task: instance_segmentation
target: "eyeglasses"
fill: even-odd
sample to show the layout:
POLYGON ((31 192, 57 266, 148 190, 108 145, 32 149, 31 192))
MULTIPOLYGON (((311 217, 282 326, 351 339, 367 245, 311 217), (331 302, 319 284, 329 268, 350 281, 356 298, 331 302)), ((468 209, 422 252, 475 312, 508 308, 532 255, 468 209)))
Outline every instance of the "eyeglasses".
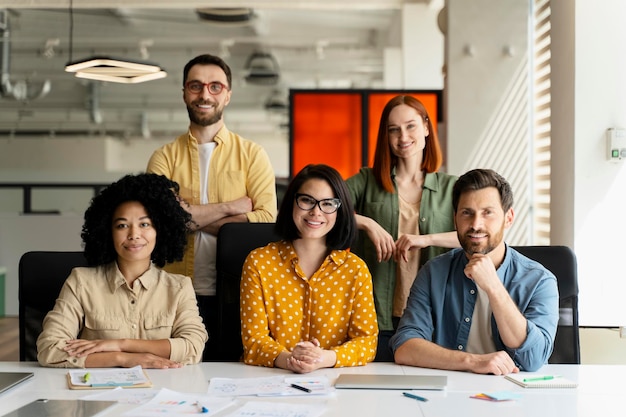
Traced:
POLYGON ((229 90, 226 85, 218 81, 214 81, 209 83, 203 83, 199 81, 190 81, 185 84, 185 88, 188 92, 192 93, 197 94, 202 92, 205 86, 209 88, 208 89, 209 93, 213 95, 217 95, 221 93, 225 89, 229 90))
POLYGON ((307 211, 311 210, 317 205, 322 212, 326 214, 330 214, 334 213, 338 210, 341 205, 341 200, 337 198, 332 198, 317 200, 311 196, 306 194, 295 194, 295 200, 298 207, 303 210, 307 211))

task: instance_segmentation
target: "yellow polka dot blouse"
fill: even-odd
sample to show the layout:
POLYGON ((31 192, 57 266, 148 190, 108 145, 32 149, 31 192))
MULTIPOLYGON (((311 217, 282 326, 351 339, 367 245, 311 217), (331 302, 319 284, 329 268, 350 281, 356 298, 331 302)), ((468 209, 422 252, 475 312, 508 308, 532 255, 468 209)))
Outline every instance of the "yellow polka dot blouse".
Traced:
POLYGON ((317 271, 307 279, 298 264, 298 257, 291 243, 282 240, 252 251, 248 256, 243 266, 240 290, 240 304, 244 361, 248 364, 272 367, 277 356, 284 351, 291 351, 298 342, 317 338, 322 348, 335 350, 337 358, 336 367, 364 365, 373 360, 376 352, 378 331, 371 276, 365 262, 351 252, 340 250, 332 251, 317 271))

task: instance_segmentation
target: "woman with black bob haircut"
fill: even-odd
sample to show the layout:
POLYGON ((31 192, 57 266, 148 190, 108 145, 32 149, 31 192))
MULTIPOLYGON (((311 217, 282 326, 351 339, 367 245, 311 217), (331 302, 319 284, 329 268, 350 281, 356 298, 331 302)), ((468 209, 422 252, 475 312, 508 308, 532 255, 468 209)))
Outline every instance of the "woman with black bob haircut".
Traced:
POLYGON ((286 240, 294 240, 300 238, 300 233, 294 222, 294 218, 291 214, 296 195, 302 184, 311 179, 319 179, 327 182, 341 203, 337 211, 337 217, 335 226, 326 236, 326 246, 331 250, 344 250, 349 248, 357 237, 357 231, 352 202, 344 182, 340 175, 334 168, 322 164, 316 165, 310 164, 303 168, 289 184, 282 201, 276 222, 276 230, 279 235, 286 240))
POLYGON ((356 226, 352 204, 344 181, 335 169, 326 165, 308 165, 299 172, 288 186, 277 217, 276 230, 283 240, 252 251, 245 261, 242 272, 240 299, 244 360, 245 364, 282 368, 298 373, 306 373, 320 368, 364 365, 373 360, 376 352, 378 329, 374 304, 371 276, 365 262, 348 250, 355 237, 356 226))
POLYGON ((91 266, 95 266, 107 264, 116 260, 118 255, 114 248, 109 222, 103 220, 112 219, 115 209, 121 204, 128 201, 137 201, 144 206, 157 232, 157 238, 155 247, 151 255, 152 262, 158 267, 162 267, 167 263, 182 260, 187 241, 188 225, 191 221, 191 215, 181 207, 178 199, 179 185, 165 176, 153 174, 142 174, 137 176, 129 175, 105 188, 100 194, 94 197, 90 206, 85 213, 81 236, 83 241, 85 258, 91 266), (171 193, 163 192, 169 188, 171 193))
POLYGON ((106 188, 92 200, 86 212, 81 236, 83 240, 85 256, 90 266, 74 268, 64 284, 53 309, 45 316, 42 332, 37 340, 38 360, 42 366, 57 367, 113 367, 178 368, 184 365, 199 362, 208 336, 199 314, 194 290, 190 277, 169 273, 161 269, 164 263, 182 259, 190 215, 181 207, 178 195, 178 184, 156 174, 126 175, 106 188))

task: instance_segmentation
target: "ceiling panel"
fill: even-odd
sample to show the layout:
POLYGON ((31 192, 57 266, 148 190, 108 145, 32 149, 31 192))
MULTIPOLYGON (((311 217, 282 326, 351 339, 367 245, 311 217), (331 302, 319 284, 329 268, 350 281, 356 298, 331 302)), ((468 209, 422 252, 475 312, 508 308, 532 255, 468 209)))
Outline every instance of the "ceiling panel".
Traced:
MULTIPOLYGON (((164 2, 150 1, 150 7, 137 8, 138 1, 114 2, 110 1, 88 2, 76 0, 71 14, 65 1, 51 1, 46 9, 33 8, 37 1, 10 2, 18 7, 0 10, 8 20, 2 44, 5 53, 3 81, 34 98, 48 84, 50 90, 40 98, 17 100, 4 89, 0 101, 0 135, 43 134, 61 135, 70 133, 132 137, 145 135, 170 137, 186 128, 188 121, 182 98, 182 68, 189 59, 201 53, 221 55, 233 69, 233 98, 225 115, 227 123, 240 125, 247 122, 256 129, 284 131, 286 111, 281 115, 264 107, 270 96, 283 97, 286 103, 289 88, 306 88, 325 87, 354 88, 380 87, 382 82, 383 51, 386 46, 398 46, 395 37, 400 20, 400 1, 361 1, 362 7, 357 9, 356 2, 342 2, 349 7, 337 8, 335 2, 329 2, 330 7, 286 8, 287 1, 259 2, 275 6, 253 9, 254 17, 248 24, 219 24, 202 21, 193 7, 172 8, 172 4, 203 3, 207 2, 168 2, 168 7, 158 8, 164 2), (130 85, 80 80, 63 70, 69 59, 76 60, 93 55, 108 55, 157 63, 169 73, 165 79, 130 85), (255 51, 270 52, 276 59, 281 70, 277 85, 261 86, 246 82, 246 60, 255 51), (118 3, 119 7, 93 8, 96 3, 107 7, 118 3)), ((317 2, 295 2, 301 6, 317 2)))

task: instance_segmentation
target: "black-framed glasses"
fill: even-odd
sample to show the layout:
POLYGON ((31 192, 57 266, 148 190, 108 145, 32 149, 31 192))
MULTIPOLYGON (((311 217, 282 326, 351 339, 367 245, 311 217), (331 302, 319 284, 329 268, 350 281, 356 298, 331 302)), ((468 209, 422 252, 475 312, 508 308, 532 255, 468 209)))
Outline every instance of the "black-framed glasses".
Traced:
POLYGON ((205 86, 208 87, 209 93, 213 95, 217 95, 221 93, 225 89, 229 90, 226 85, 218 81, 213 81, 209 83, 205 83, 198 81, 190 81, 185 84, 185 89, 189 92, 197 94, 202 92, 205 86))
POLYGON ((326 214, 330 214, 334 213, 338 210, 341 205, 341 200, 338 198, 332 198, 317 200, 311 196, 306 194, 301 194, 297 193, 295 196, 295 200, 298 207, 303 210, 307 211, 311 210, 317 205, 322 212, 326 214))

